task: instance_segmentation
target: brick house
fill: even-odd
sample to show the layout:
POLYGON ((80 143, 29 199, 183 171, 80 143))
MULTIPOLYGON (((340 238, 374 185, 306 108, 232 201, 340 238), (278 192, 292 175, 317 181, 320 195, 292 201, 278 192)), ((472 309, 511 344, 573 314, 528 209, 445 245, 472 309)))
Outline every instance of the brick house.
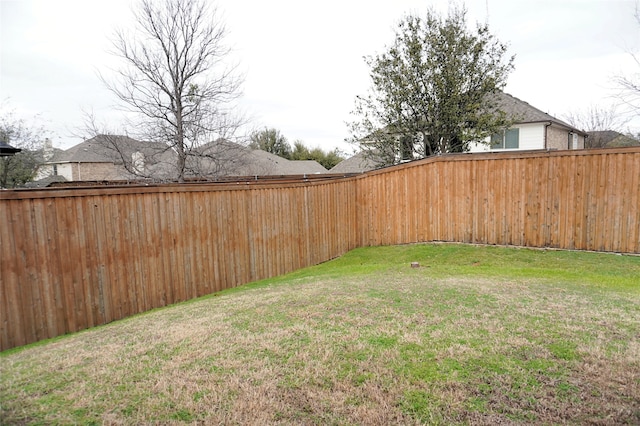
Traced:
MULTIPOLYGON (((97 181, 134 180, 147 177, 157 180, 174 181, 177 176, 176 169, 177 155, 167 144, 139 141, 125 136, 99 135, 63 151, 52 152, 38 170, 35 181, 63 180, 70 181, 97 181)), ((291 161, 263 151, 251 149, 222 139, 194 149, 194 155, 187 157, 185 176, 190 178, 199 177, 208 178, 219 176, 292 175, 327 173, 326 169, 316 161, 291 161)))
POLYGON ((42 179, 52 176, 60 176, 69 181, 129 180, 148 175, 153 175, 159 177, 170 177, 176 154, 163 144, 146 142, 141 142, 126 136, 98 135, 66 150, 56 152, 39 167, 36 179, 42 179))

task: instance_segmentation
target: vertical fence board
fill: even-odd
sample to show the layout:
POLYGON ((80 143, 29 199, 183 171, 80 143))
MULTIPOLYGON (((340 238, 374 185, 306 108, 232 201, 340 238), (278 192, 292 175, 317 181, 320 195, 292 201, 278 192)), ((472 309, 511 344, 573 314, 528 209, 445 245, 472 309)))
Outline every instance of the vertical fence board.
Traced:
MULTIPOLYGON (((48 241, 46 230, 46 219, 44 207, 46 200, 33 200, 32 220, 36 231, 35 240, 33 244, 36 248, 36 263, 38 266, 38 276, 41 292, 41 306, 43 318, 43 325, 42 335, 36 339, 53 337, 57 335, 55 304, 55 295, 50 276, 43 271, 40 265, 49 264, 51 261, 49 254, 48 241)), ((2 249, 2 244, 0 244, 0 253, 5 253, 2 249)), ((0 303, 0 310, 2 306, 0 303)))
POLYGON ((623 190, 625 183, 620 174, 618 169, 623 169, 623 167, 619 160, 619 156, 614 154, 611 162, 613 168, 611 177, 608 184, 612 186, 614 191, 613 196, 617 202, 612 202, 608 203, 609 211, 609 217, 613 218, 613 226, 608 251, 618 251, 619 243, 622 236, 621 228, 622 218, 622 208, 624 201, 623 190))
POLYGON ((31 315, 25 315, 24 328, 25 332, 36 336, 40 335, 39 324, 42 318, 42 310, 37 308, 41 299, 39 293, 39 286, 36 268, 36 262, 35 255, 37 251, 31 244, 37 242, 32 215, 32 202, 26 202, 28 203, 14 204, 14 207, 19 208, 17 215, 21 218, 23 234, 22 232, 22 238, 17 238, 15 242, 15 253, 17 254, 19 267, 24 271, 23 284, 20 289, 20 295, 19 299, 24 312, 32 311, 31 315))
MULTIPOLYGON (((17 323, 22 319, 20 315, 14 312, 10 312, 12 308, 10 292, 14 290, 16 286, 10 284, 16 281, 17 270, 11 270, 10 266, 2 264, 3 268, 0 268, 0 347, 7 348, 17 345, 14 341, 14 335, 18 333, 20 328, 17 323)), ((8 202, 0 204, 0 217, 6 218, 6 220, 0 220, 0 253, 9 253, 13 252, 9 242, 11 235, 9 231, 11 224, 8 212, 8 202)))
POLYGON ((79 236, 79 244, 81 248, 79 253, 80 273, 80 286, 84 289, 83 302, 86 320, 85 328, 92 327, 102 323, 98 317, 99 315, 98 310, 97 293, 95 284, 96 264, 95 246, 96 240, 94 224, 95 218, 92 211, 89 206, 91 203, 91 197, 84 197, 75 204, 77 218, 82 230, 79 236))
MULTIPOLYGON (((23 345, 36 338, 25 327, 26 316, 20 298, 20 289, 22 281, 19 259, 13 257, 11 262, 3 262, 0 271, 0 276, 2 280, 2 294, 3 298, 2 309, 3 348, 8 348, 23 345)), ((0 220, 0 230, 2 237, 0 244, 3 255, 0 261, 9 257, 5 254, 17 253, 15 237, 22 235, 21 229, 22 223, 13 206, 21 206, 18 201, 9 201, 2 204, 0 211, 4 220, 0 220)))
POLYGON ((627 214, 629 218, 629 227, 627 244, 624 248, 625 252, 635 252, 640 251, 640 155, 635 155, 629 159, 629 164, 627 169, 625 175, 629 177, 628 182, 630 186, 630 193, 629 204, 627 210, 627 214))

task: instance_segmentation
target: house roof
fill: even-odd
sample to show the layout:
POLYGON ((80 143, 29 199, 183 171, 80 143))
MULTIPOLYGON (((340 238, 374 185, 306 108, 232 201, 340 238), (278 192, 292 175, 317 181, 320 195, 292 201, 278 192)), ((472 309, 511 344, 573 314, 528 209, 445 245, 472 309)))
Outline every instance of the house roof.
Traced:
POLYGON ((606 130, 604 131, 594 131, 588 132, 589 139, 596 139, 602 142, 602 146, 607 144, 619 136, 623 136, 619 132, 610 130, 606 130))
POLYGON ((55 152, 53 157, 48 163, 61 163, 65 162, 82 163, 88 162, 93 163, 101 163, 106 162, 118 164, 122 162, 120 155, 115 148, 117 146, 125 156, 130 156, 135 152, 141 152, 147 157, 152 157, 162 154, 173 154, 169 147, 165 144, 154 142, 144 142, 136 140, 127 136, 115 135, 98 135, 61 152, 55 152))
POLYGON ((66 182, 68 180, 64 176, 60 175, 51 175, 53 176, 48 176, 44 178, 29 182, 25 183, 25 187, 30 188, 37 188, 48 187, 52 183, 62 182, 66 182))
POLYGON ((506 113, 508 117, 518 123, 532 123, 549 122, 571 130, 585 137, 586 133, 557 118, 534 107, 528 103, 517 98, 509 94, 502 92, 496 92, 496 108, 506 113))
POLYGON ((315 160, 291 160, 289 164, 294 165, 294 168, 303 168, 306 174, 317 174, 326 173, 329 171, 325 167, 315 160))
POLYGON ((634 138, 612 130, 608 130, 604 131, 593 131, 588 133, 588 139, 595 142, 595 146, 606 147, 617 147, 640 146, 640 140, 634 138))
POLYGON ((335 166, 330 170, 330 173, 361 173, 372 170, 376 169, 377 167, 374 161, 367 157, 364 151, 361 151, 353 156, 342 161, 335 166))
POLYGON ((247 175, 272 175, 295 174, 300 174, 291 172, 287 173, 288 169, 287 165, 290 161, 284 158, 260 149, 245 148, 249 151, 247 158, 247 162, 244 169, 238 172, 247 172, 247 175))
MULTIPOLYGON (((327 169, 314 160, 288 160, 265 151, 251 149, 240 144, 220 139, 201 146, 195 149, 197 155, 187 156, 186 175, 191 177, 222 176, 285 175, 297 175, 327 173, 327 169)), ((106 163, 122 164, 122 157, 131 162, 132 153, 139 152, 144 154, 145 163, 157 177, 170 176, 175 167, 176 153, 166 145, 152 142, 143 142, 124 136, 99 135, 61 152, 57 152, 48 163, 106 163), (115 144, 122 153, 122 156, 114 148, 115 144)))
POLYGON ((271 175, 297 175, 323 173, 327 173, 326 169, 314 160, 292 161, 259 149, 252 149, 230 141, 220 139, 202 146, 197 149, 204 156, 187 159, 193 174, 202 176, 211 175, 242 176, 271 175))
POLYGON ((250 150, 247 163, 244 170, 250 172, 248 175, 257 175, 261 174, 272 175, 298 175, 311 174, 328 173, 327 169, 314 160, 289 160, 271 153, 258 149, 250 150))
POLYGON ((117 169, 118 179, 129 179, 136 176, 128 172, 135 159, 135 153, 143 154, 140 160, 144 163, 145 174, 161 179, 173 179, 175 175, 176 154, 168 145, 156 142, 142 142, 127 136, 115 135, 98 135, 63 151, 54 150, 53 157, 44 164, 77 163, 109 163, 121 166, 117 169))

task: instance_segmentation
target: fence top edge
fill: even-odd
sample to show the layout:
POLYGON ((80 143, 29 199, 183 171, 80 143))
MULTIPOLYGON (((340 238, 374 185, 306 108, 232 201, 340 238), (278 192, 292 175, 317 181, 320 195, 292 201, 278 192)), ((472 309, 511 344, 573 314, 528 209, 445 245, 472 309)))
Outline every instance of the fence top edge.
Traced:
POLYGON ((602 148, 571 150, 540 150, 518 151, 478 152, 450 153, 442 155, 429 157, 383 168, 370 171, 357 176, 360 179, 364 179, 370 176, 400 171, 406 169, 423 166, 431 163, 465 161, 482 161, 511 160, 534 158, 549 157, 591 156, 625 154, 640 154, 640 147, 625 147, 621 148, 602 148))
POLYGON ((107 186, 95 185, 91 186, 61 187, 30 189, 0 190, 0 200, 13 200, 36 199, 93 196, 126 195, 130 194, 163 193, 204 192, 221 191, 253 190, 318 186, 352 181, 356 178, 356 174, 327 174, 322 178, 318 177, 307 179, 272 179, 252 181, 248 180, 221 182, 162 183, 136 184, 127 184, 107 186))
POLYGON ((585 156, 628 154, 640 154, 640 147, 626 147, 624 148, 607 148, 572 150, 543 150, 471 153, 454 153, 431 157, 357 174, 330 174, 302 176, 280 177, 265 177, 261 180, 254 181, 246 178, 241 178, 237 181, 221 182, 158 183, 140 184, 128 184, 109 186, 89 186, 4 190, 0 190, 0 200, 14 200, 71 197, 157 193, 196 192, 243 190, 253 190, 279 188, 314 186, 365 179, 369 177, 427 165, 433 163, 443 162, 511 160, 546 157, 585 156))

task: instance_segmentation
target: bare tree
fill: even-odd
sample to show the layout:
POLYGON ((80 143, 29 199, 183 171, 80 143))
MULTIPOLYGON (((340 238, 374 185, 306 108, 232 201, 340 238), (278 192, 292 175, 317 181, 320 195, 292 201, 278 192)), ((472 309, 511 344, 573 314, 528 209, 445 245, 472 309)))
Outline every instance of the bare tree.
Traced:
POLYGON ((630 119, 619 112, 617 105, 607 106, 602 106, 593 104, 584 109, 573 111, 564 116, 565 120, 574 127, 583 130, 589 134, 586 143, 586 148, 598 148, 605 147, 607 143, 611 138, 607 133, 615 133, 620 132, 623 127, 630 119))
MULTIPOLYGON (((636 65, 634 70, 626 74, 619 74, 613 77, 613 81, 619 89, 618 96, 623 105, 627 107, 627 111, 631 117, 640 117, 640 57, 637 52, 628 51, 636 65)), ((634 17, 640 27, 640 3, 636 3, 634 17)))
POLYGON ((226 31, 215 10, 205 0, 141 0, 139 7, 135 12, 136 29, 132 32, 117 30, 114 42, 114 54, 125 63, 112 81, 101 75, 102 80, 124 105, 126 111, 134 115, 128 124, 130 129, 129 134, 141 140, 163 144, 175 151, 175 177, 180 181, 194 172, 195 167, 208 157, 214 160, 216 150, 210 146, 218 140, 230 138, 242 123, 242 118, 234 107, 234 102, 240 95, 241 78, 236 71, 236 66, 225 64, 231 50, 224 45, 226 31))

